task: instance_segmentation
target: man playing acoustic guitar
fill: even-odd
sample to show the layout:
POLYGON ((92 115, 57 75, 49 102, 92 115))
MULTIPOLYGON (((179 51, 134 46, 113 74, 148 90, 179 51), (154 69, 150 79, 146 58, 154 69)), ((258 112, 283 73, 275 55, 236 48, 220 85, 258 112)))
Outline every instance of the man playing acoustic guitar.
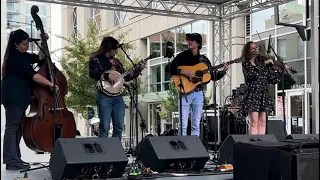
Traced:
MULTIPOLYGON (((172 62, 167 65, 165 69, 166 72, 172 75, 176 75, 181 74, 182 76, 186 76, 191 78, 195 76, 194 71, 188 70, 182 70, 178 68, 181 66, 193 66, 198 64, 201 62, 206 64, 209 68, 212 67, 210 62, 206 56, 200 55, 200 50, 202 47, 202 38, 200 34, 196 33, 186 34, 186 40, 188 44, 189 49, 182 52, 175 57, 172 62)), ((191 128, 191 135, 200 136, 200 121, 202 113, 204 99, 201 84, 199 84, 191 93, 182 94, 182 135, 185 136, 187 135, 187 129, 190 104, 192 109, 191 128)), ((211 80, 218 80, 222 78, 225 74, 228 69, 228 65, 224 63, 224 69, 221 71, 219 71, 214 75, 213 71, 211 74, 211 80)))

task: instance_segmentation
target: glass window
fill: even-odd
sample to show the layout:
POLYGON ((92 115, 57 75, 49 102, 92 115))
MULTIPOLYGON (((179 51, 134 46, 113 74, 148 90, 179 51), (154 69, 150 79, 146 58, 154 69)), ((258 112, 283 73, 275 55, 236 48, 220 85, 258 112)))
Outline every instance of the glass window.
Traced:
POLYGON ((157 35, 154 35, 150 37, 149 36, 150 50, 150 54, 154 54, 156 56, 154 57, 159 57, 161 56, 160 41, 160 34, 155 34, 157 35))
POLYGON ((192 31, 193 33, 197 33, 201 34, 203 43, 202 45, 204 46, 206 45, 207 35, 207 31, 208 25, 207 21, 201 20, 202 21, 198 21, 194 23, 192 23, 192 31))
MULTIPOLYGON (((15 14, 9 14, 7 15, 7 19, 10 23, 10 21, 14 21, 19 22, 19 15, 15 14)), ((11 23, 9 24, 13 24, 15 23, 11 23)))
POLYGON ((297 34, 299 33, 293 33, 295 34, 291 34, 283 36, 278 37, 278 55, 285 59, 286 60, 292 60, 304 58, 304 44, 299 35, 297 34))
POLYGON ((273 28, 275 27, 274 16, 274 8, 270 8, 268 9, 253 13, 252 15, 252 19, 251 23, 252 29, 251 34, 256 34, 257 30, 259 33, 268 29, 273 28))
POLYGON ((169 40, 170 41, 174 44, 173 47, 174 49, 175 45, 175 33, 172 29, 171 31, 166 31, 162 33, 161 32, 162 44, 162 56, 165 56, 166 54, 166 46, 167 48, 166 44, 169 40))
POLYGON ((18 13, 19 11, 19 3, 17 2, 7 2, 7 12, 9 12, 18 13))
POLYGON ((165 91, 169 89, 169 83, 171 79, 171 75, 169 73, 165 72, 165 68, 167 64, 168 63, 164 63, 163 65, 162 63, 162 69, 163 83, 162 82, 163 86, 163 91, 165 91))
POLYGON ((157 65, 155 66, 151 66, 150 69, 150 91, 153 92, 157 92, 161 91, 161 65, 157 65))
MULTIPOLYGON (((40 16, 46 16, 46 5, 42 4, 36 4, 38 6, 39 8, 39 12, 37 14, 40 16)), ((34 5, 36 5, 34 4, 26 3, 24 4, 25 8, 25 14, 31 14, 31 7, 34 5)))
POLYGON ((305 11, 303 5, 303 1, 306 1, 304 0, 295 0, 297 1, 290 2, 279 6, 279 21, 283 23, 286 23, 291 24, 303 20, 303 15, 305 11))
POLYGON ((177 48, 176 52, 180 52, 186 50, 188 47, 187 43, 185 39, 186 39, 185 35, 188 33, 191 33, 191 24, 186 25, 181 27, 179 27, 176 29, 177 43, 176 41, 177 47, 175 48, 177 48))
MULTIPOLYGON (((262 40, 262 43, 260 40, 255 42, 259 47, 260 48, 260 52, 266 52, 266 51, 268 47, 269 39, 264 39, 266 40, 262 40)), ((273 38, 271 38, 271 45, 274 49, 275 45, 275 39, 273 38)), ((274 54, 272 50, 271 49, 269 55, 272 56, 274 56, 274 54)))
MULTIPOLYGON (((300 61, 287 62, 286 64, 290 67, 296 70, 298 72, 294 74, 290 73, 285 74, 284 82, 285 86, 284 84, 285 89, 291 89, 292 85, 301 85, 305 83, 304 77, 305 78, 304 64, 304 60, 298 60, 300 61)), ((282 86, 281 81, 278 85, 278 90, 282 90, 282 86)))

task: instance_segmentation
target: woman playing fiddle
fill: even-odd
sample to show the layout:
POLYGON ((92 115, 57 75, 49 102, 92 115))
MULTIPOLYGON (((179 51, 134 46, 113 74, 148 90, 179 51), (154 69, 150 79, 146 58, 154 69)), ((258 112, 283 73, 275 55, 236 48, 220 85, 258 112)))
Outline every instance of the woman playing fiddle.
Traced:
MULTIPOLYGON (((249 114, 250 121, 249 134, 266 134, 266 123, 267 111, 273 111, 273 107, 272 100, 269 94, 269 84, 275 84, 280 82, 280 71, 275 71, 265 64, 274 64, 273 60, 264 58, 266 57, 259 56, 259 47, 253 42, 248 42, 244 47, 242 53, 242 57, 245 59, 242 65, 243 72, 246 85, 246 94, 242 104, 242 109, 249 114)), ((284 67, 288 70, 288 65, 284 67)))
MULTIPOLYGON (((21 160, 21 154, 19 146, 22 135, 22 123, 25 116, 25 112, 31 101, 32 89, 31 84, 34 82, 45 86, 52 87, 55 85, 39 74, 32 68, 31 64, 41 62, 46 57, 40 50, 39 55, 26 53, 29 47, 29 35, 24 31, 18 28, 18 30, 11 32, 9 38, 3 61, 2 72, 1 103, 4 105, 6 117, 6 122, 3 145, 3 163, 6 164, 6 169, 13 170, 25 169, 29 164, 21 160)), ((47 39, 49 37, 45 35, 47 39)))

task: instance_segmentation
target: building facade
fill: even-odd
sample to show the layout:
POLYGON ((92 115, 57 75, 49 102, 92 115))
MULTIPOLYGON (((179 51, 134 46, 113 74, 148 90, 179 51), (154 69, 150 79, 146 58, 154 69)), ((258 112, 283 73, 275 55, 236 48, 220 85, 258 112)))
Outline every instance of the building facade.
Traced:
MULTIPOLYGON (((214 32, 216 23, 209 21, 188 19, 123 12, 78 7, 62 6, 62 36, 70 36, 80 34, 83 38, 86 33, 88 20, 94 21, 100 30, 102 36, 104 32, 129 32, 126 37, 124 43, 131 43, 135 46, 135 50, 129 54, 133 57, 143 58, 155 53, 157 57, 148 61, 148 66, 143 72, 144 83, 147 87, 147 93, 139 95, 139 108, 143 117, 146 121, 148 133, 155 133, 157 116, 156 110, 163 98, 167 98, 168 85, 170 81, 170 77, 165 73, 164 67, 171 60, 164 57, 165 53, 166 41, 174 42, 175 56, 186 48, 185 37, 186 33, 196 32, 202 35, 204 44, 201 53, 208 56, 214 66, 223 63, 215 58, 216 46, 219 42, 218 35, 214 32)), ((297 70, 297 74, 290 74, 288 78, 292 79, 291 84, 285 86, 284 91, 287 99, 286 104, 287 128, 289 132, 293 129, 302 133, 308 133, 310 128, 311 108, 310 99, 311 87, 310 89, 311 79, 310 63, 312 60, 310 54, 311 49, 310 44, 310 40, 306 42, 302 41, 295 29, 287 27, 279 26, 275 25, 274 18, 273 9, 267 9, 250 15, 232 20, 230 27, 224 29, 231 41, 229 43, 227 47, 228 51, 229 60, 233 60, 241 55, 241 51, 244 44, 249 41, 260 42, 259 35, 266 45, 271 34, 274 51, 285 60, 288 65, 297 70)), ((223 105, 227 96, 231 95, 232 90, 244 83, 241 64, 233 64, 225 77, 218 83, 217 94, 217 104, 223 105)), ((305 13, 305 9, 301 0, 297 0, 280 6, 280 13, 281 21, 288 23, 302 23, 303 17, 305 13)), ((273 97, 276 109, 275 115, 281 116, 281 89, 275 84, 270 91, 273 97)), ((129 135, 129 125, 132 119, 128 109, 126 114, 125 129, 125 135, 129 135)), ((212 82, 206 86, 206 95, 211 97, 210 103, 212 103, 212 94, 213 84, 212 82)), ((128 105, 130 98, 125 96, 126 103, 128 105)), ((150 5, 157 7, 158 3, 151 3, 150 5)), ((310 28, 310 18, 308 18, 308 28, 310 28)), ((172 120, 162 120, 162 122, 169 122, 172 120)))

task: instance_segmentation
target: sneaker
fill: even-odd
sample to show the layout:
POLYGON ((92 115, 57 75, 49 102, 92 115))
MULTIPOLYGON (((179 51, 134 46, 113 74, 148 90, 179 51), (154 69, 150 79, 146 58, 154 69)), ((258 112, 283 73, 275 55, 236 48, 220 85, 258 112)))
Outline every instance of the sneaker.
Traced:
POLYGON ((7 170, 22 170, 27 168, 28 166, 29 165, 24 165, 20 163, 16 163, 12 164, 7 164, 6 167, 7 170))
POLYGON ((21 165, 29 166, 31 164, 26 162, 25 162, 20 159, 19 158, 19 163, 23 164, 21 165))

